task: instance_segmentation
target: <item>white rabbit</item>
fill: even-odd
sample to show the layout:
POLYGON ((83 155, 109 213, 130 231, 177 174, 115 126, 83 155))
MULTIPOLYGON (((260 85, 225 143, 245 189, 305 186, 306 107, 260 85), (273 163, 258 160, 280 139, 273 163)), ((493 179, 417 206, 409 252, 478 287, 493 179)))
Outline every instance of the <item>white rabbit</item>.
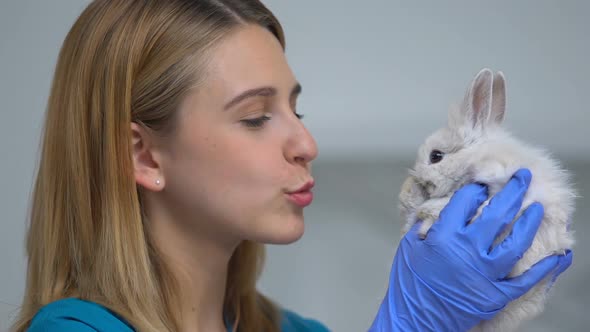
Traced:
MULTIPOLYGON (((405 234, 418 219, 424 220, 419 232, 423 237, 438 217, 439 213, 456 190, 470 182, 487 184, 490 198, 501 190, 518 168, 525 167, 532 171, 532 180, 516 219, 528 205, 536 201, 544 205, 544 217, 533 243, 511 272, 509 277, 520 275, 541 259, 551 254, 562 253, 574 244, 573 232, 569 230, 569 224, 574 208, 575 192, 571 187, 569 174, 544 150, 527 144, 510 135, 501 125, 505 114, 506 97, 504 75, 486 68, 480 71, 473 80, 461 105, 450 109, 447 127, 440 129, 429 136, 420 148, 415 165, 403 185, 399 196, 401 213, 405 224, 401 233, 405 234)), ((544 280, 519 299, 512 302, 501 312, 491 320, 480 323, 471 331, 513 331, 523 321, 534 317, 542 312, 546 298, 546 285, 549 280, 544 280)), ((510 227, 495 240, 496 245, 510 232, 510 227)), ((473 220, 478 216, 489 200, 482 205, 473 220)))

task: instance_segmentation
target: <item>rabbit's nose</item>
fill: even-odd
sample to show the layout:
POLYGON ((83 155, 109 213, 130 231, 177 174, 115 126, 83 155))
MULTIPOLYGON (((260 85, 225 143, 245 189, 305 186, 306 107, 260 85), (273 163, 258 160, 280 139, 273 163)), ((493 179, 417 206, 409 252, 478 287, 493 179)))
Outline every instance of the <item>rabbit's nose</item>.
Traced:
POLYGON ((432 194, 435 190, 436 189, 436 185, 432 182, 430 181, 426 181, 424 184, 426 191, 429 195, 430 196, 432 196, 432 194))

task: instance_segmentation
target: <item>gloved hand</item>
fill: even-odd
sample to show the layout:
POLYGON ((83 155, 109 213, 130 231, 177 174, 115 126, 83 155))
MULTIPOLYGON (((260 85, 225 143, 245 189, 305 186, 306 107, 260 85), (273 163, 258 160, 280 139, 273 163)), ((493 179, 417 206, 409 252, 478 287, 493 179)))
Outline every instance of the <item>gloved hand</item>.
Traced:
POLYGON ((491 319, 510 302, 524 294, 537 283, 553 272, 554 279, 572 264, 572 251, 562 256, 555 255, 544 258, 520 276, 508 279, 506 277, 518 260, 531 244, 543 217, 543 207, 540 203, 531 204, 516 222, 510 235, 496 247, 491 248, 493 241, 506 225, 512 221, 521 207, 524 195, 530 183, 531 173, 526 169, 520 169, 502 190, 493 197, 478 219, 467 226, 468 221, 474 216, 478 208, 487 198, 487 188, 479 184, 468 184, 455 193, 446 207, 441 211, 439 219, 429 230, 425 239, 421 240, 417 234, 419 222, 403 237, 398 247, 391 270, 388 290, 370 330, 372 332, 399 331, 467 331, 481 321, 491 319))

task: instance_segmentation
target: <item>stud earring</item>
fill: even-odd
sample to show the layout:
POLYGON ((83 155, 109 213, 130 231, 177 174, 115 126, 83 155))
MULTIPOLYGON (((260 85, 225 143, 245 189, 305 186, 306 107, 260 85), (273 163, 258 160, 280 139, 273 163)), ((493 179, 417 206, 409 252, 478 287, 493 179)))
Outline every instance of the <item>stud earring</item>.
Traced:
POLYGON ((156 185, 160 185, 160 183, 161 183, 159 179, 158 179, 155 181, 156 185))

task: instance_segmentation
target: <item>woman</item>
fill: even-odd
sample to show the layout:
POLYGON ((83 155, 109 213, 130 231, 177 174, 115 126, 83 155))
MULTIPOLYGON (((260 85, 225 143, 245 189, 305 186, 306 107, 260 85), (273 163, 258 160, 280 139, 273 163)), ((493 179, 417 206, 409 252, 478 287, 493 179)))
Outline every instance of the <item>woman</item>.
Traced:
MULTIPOLYGON (((286 244, 298 240, 304 232, 303 208, 311 203, 313 182, 310 166, 319 151, 296 111, 296 101, 301 89, 285 59, 283 30, 274 16, 257 0, 226 0, 96 0, 89 5, 71 29, 60 52, 48 106, 42 152, 34 194, 27 247, 29 258, 26 294, 15 331, 298 331, 326 331, 325 325, 282 308, 256 290, 256 280, 261 268, 264 243, 286 244)), ((424 266, 420 260, 435 254, 457 257, 462 248, 477 250, 453 240, 457 232, 448 231, 446 251, 407 246, 427 243, 408 236, 399 248, 392 271, 390 286, 372 329, 418 328, 427 320, 443 329, 456 326, 437 319, 434 311, 425 314, 406 304, 425 300, 445 308, 461 318, 464 329, 500 309, 509 299, 479 300, 492 309, 482 314, 474 300, 454 297, 459 292, 469 290, 467 279, 474 280, 472 268, 448 280, 457 292, 439 297, 423 293, 418 297, 411 298, 420 287, 411 282, 421 276, 429 289, 436 289, 436 278, 408 272, 408 268, 424 266), (412 252, 425 254, 414 258, 412 252)), ((485 188, 471 184, 457 193, 439 223, 442 229, 463 226, 485 195, 485 188)), ((497 221, 521 201, 530 175, 520 172, 503 193, 494 210, 497 221)), ((550 257, 538 264, 518 290, 506 291, 514 298, 545 276, 569 266, 567 258, 550 257)), ((526 238, 532 237, 541 207, 528 215, 526 238)), ((454 266, 447 262, 435 267, 439 272, 454 266)), ((498 292, 487 290, 490 299, 498 292)))

